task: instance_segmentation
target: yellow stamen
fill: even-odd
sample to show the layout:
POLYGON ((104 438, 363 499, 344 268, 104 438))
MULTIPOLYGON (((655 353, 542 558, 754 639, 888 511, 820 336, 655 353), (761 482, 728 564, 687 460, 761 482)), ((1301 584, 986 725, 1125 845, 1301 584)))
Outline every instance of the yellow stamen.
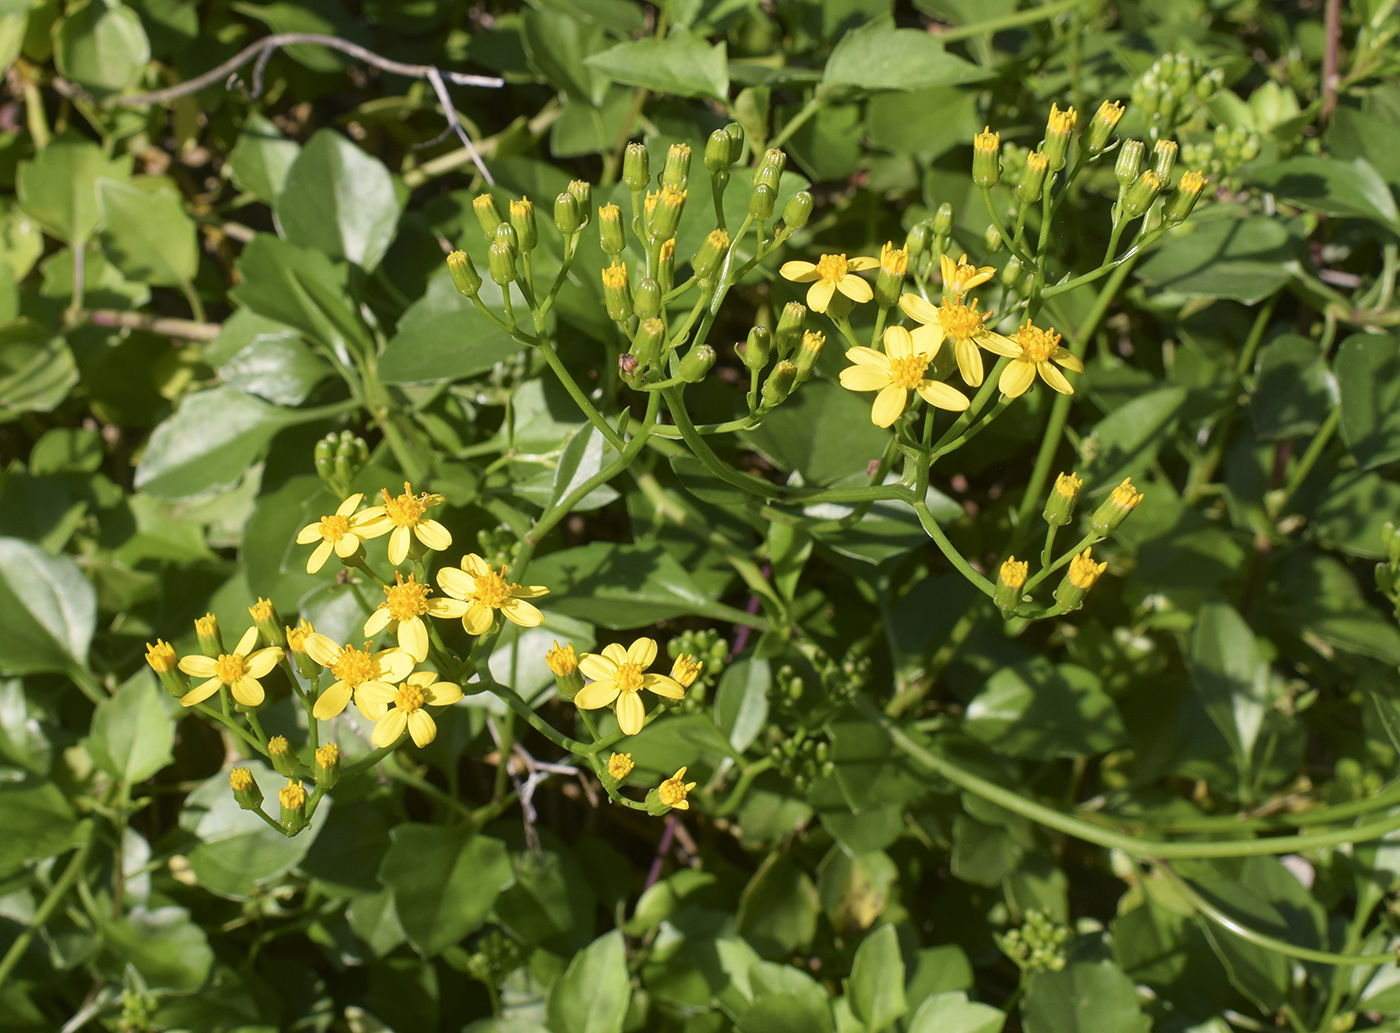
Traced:
POLYGON ((414 527, 419 523, 428 505, 426 493, 419 495, 411 495, 409 482, 404 482, 404 494, 392 498, 386 489, 382 489, 385 513, 391 523, 398 527, 414 527))
POLYGON ((821 280, 835 284, 843 278, 848 272, 848 262, 845 254, 838 255, 822 255, 817 264, 817 274, 821 280))
POLYGON ((938 308, 938 320, 946 336, 955 339, 968 339, 983 329, 984 321, 991 316, 992 312, 982 313, 977 312, 978 301, 974 300, 971 306, 959 304, 946 304, 938 308))
POLYGON ((372 678, 376 665, 366 643, 366 650, 361 650, 348 646, 343 649, 331 668, 332 672, 336 679, 344 682, 353 688, 372 678))
POLYGON ((1027 361, 1039 363, 1048 360, 1059 347, 1060 335, 1053 331, 1041 330, 1028 322, 1017 333, 1015 339, 1027 361))
POLYGON ((422 708, 426 701, 425 693, 415 685, 403 684, 397 690, 395 696, 395 704, 398 709, 410 714, 422 708))
POLYGON ((931 357, 926 353, 916 352, 907 357, 890 360, 892 384, 907 389, 915 389, 922 381, 931 357))
POLYGON ((397 584, 385 587, 386 605, 390 615, 394 620, 405 621, 422 615, 428 612, 426 597, 432 590, 429 585, 416 582, 414 574, 410 574, 409 580, 404 583, 401 573, 396 573, 397 584))
POLYGON ((643 682, 642 670, 638 665, 631 663, 624 663, 619 665, 614 676, 615 683, 621 692, 636 692, 641 690, 643 682))
POLYGON ((321 517, 318 526, 318 531, 323 539, 334 543, 339 541, 349 530, 349 522, 347 517, 336 514, 321 517))
POLYGON ((215 676, 226 685, 232 685, 248 673, 248 667, 242 654, 234 653, 232 654, 222 654, 217 658, 215 676))

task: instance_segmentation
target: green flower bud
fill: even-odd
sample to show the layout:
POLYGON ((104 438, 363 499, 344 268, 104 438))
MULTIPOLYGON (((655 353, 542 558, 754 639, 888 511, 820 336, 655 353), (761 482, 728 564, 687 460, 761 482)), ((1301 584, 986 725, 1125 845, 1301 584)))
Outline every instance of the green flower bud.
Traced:
POLYGON ((511 201, 509 207, 510 224, 516 234, 520 248, 524 253, 534 249, 538 242, 538 238, 533 205, 526 196, 518 201, 511 201))
POLYGON ((732 163, 731 152, 731 141, 728 133, 722 129, 717 129, 709 135, 706 145, 704 155, 704 162, 708 171, 713 175, 718 175, 726 173, 732 163))
POLYGON ((1009 558, 1001 565, 993 596, 994 602, 1005 614, 1010 615, 1022 601, 1024 587, 1028 574, 1028 563, 1024 561, 1016 561, 1014 556, 1009 558))
POLYGON ((483 281, 466 252, 458 250, 448 255, 447 264, 455 287, 464 297, 473 298, 478 296, 483 281))
POLYGON ((976 134, 974 138, 973 177, 974 183, 979 187, 993 187, 1000 181, 1000 144, 999 133, 993 133, 987 125, 982 133, 976 134))
POLYGON ((874 298, 879 308, 888 308, 894 305, 899 299, 909 262, 909 252, 903 248, 894 248, 891 241, 882 246, 879 271, 874 289, 874 298))
POLYGON ((1142 173, 1123 195, 1122 210, 1125 217, 1132 219, 1140 217, 1148 210, 1162 188, 1162 181, 1152 169, 1142 173))
POLYGON ((494 198, 488 193, 484 193, 477 196, 473 201, 472 206, 483 232, 489 241, 493 238, 497 228, 503 223, 503 218, 497 206, 494 198))
POLYGON ((806 191, 800 191, 791 197, 785 206, 782 216, 785 233, 791 233, 804 227, 809 220, 814 208, 814 201, 812 195, 806 191))
POLYGON ((935 237, 942 238, 949 236, 952 228, 954 215, 953 209, 950 203, 944 202, 938 208, 932 220, 932 227, 935 237))
POLYGON ((1154 146, 1153 157, 1153 170, 1164 185, 1170 182, 1170 178, 1175 162, 1179 146, 1172 140, 1158 140, 1154 146))
POLYGON ((582 180, 572 180, 568 186, 568 191, 577 200, 579 212, 583 220, 583 224, 586 225, 592 211, 592 205, 591 184, 582 180))
POLYGON ((513 282, 516 276, 515 250, 506 245, 498 242, 491 245, 488 252, 490 276, 497 285, 505 286, 513 282))
POLYGON ((773 189, 765 185, 755 187, 750 197, 749 210, 749 215, 761 222, 765 222, 772 217, 775 205, 776 195, 773 189))
POLYGON ((302 783, 289 781, 288 785, 279 791, 279 801, 281 805, 280 823, 290 832, 296 833, 306 826, 307 820, 305 812, 306 794, 302 783))
POLYGON ((260 809, 263 801, 263 793, 248 768, 235 768, 231 770, 229 779, 231 788, 238 804, 242 809, 251 811, 260 809))
POLYGON ((601 272, 607 312, 610 319, 621 322, 632 316, 632 301, 626 265, 615 262, 601 272))
POLYGON ((602 250, 614 258, 621 254, 626 247, 620 209, 614 203, 599 207, 599 219, 600 241, 602 250))
POLYGON ((1077 112, 1072 106, 1065 111, 1060 111, 1054 103, 1048 119, 1046 135, 1042 149, 1052 172, 1059 172, 1066 164, 1070 137, 1077 123, 1077 112))
POLYGON ((1125 478, 1111 493, 1109 497, 1101 504, 1091 517, 1090 524, 1093 531, 1102 537, 1109 537, 1130 513, 1138 506, 1144 497, 1133 485, 1129 478, 1125 478))
POLYGON ((928 251, 932 235, 932 229, 929 221, 925 220, 912 226, 906 238, 905 250, 908 254, 910 263, 917 265, 918 262, 928 251))
POLYGON ((661 293, 659 285, 655 279, 648 277, 643 277, 637 284, 633 291, 633 309, 639 319, 647 320, 658 316, 661 308, 661 293))
POLYGON ((338 746, 334 743, 327 743, 315 750, 315 774, 317 785, 324 790, 328 790, 334 787, 339 778, 341 764, 338 746))
POLYGON ((1016 189, 1016 196, 1021 203, 1028 205, 1040 200, 1050 164, 1049 157, 1038 151, 1027 154, 1025 173, 1021 182, 1016 189))
POLYGON ((669 149, 661 177, 661 185, 677 191, 686 191, 691 160, 691 147, 683 142, 672 145, 669 149))
POLYGON ((1179 224, 1188 217, 1206 186, 1206 177, 1193 170, 1188 170, 1183 175, 1174 194, 1168 203, 1164 214, 1166 222, 1170 225, 1179 224))
POLYGON ((774 336, 779 358, 784 359, 790 355, 800 341, 807 311, 806 307, 801 302, 788 302, 780 315, 774 336))
POLYGON ((661 319, 655 317, 642 319, 632 342, 630 353, 636 358, 640 371, 645 371, 650 368, 660 368, 663 350, 666 343, 666 328, 661 319))
POLYGON ((280 774, 286 777, 291 777, 296 769, 296 757, 288 741, 284 736, 275 735, 268 742, 268 756, 275 770, 280 774))
POLYGON ((563 699, 571 701, 584 686, 584 677, 578 669, 578 660, 572 644, 567 643, 562 648, 555 639, 552 648, 546 654, 547 665, 555 677, 556 687, 563 699))
POLYGON ((1115 176, 1121 188, 1125 189, 1136 180, 1140 172, 1145 148, 1143 142, 1136 140, 1127 140, 1122 143, 1115 164, 1115 176))
POLYGON ((761 391, 762 408, 769 409, 777 406, 788 397, 795 385, 797 371, 795 364, 785 359, 778 362, 765 381, 761 391))
POLYGON ((217 618, 210 612, 203 617, 196 619, 194 623, 200 650, 205 656, 215 659, 226 652, 224 648, 217 618))
POLYGON ((1003 239, 996 225, 994 224, 988 226, 984 232, 984 245, 987 252, 992 253, 996 253, 1003 249, 1004 243, 1003 239))
POLYGON ((665 186, 658 192, 649 193, 646 198, 645 209, 647 216, 648 233, 653 241, 659 240, 663 241, 675 236, 687 195, 687 191, 665 186))
POLYGON ((704 287, 720 267, 729 249, 730 239, 727 231, 717 229, 708 234, 692 261, 694 274, 704 287))
POLYGON ((1091 557, 1091 549, 1087 548, 1072 558, 1067 571, 1054 594, 1056 601, 1066 610, 1079 609, 1085 595, 1106 568, 1106 562, 1095 563, 1091 557))
POLYGON ((649 152, 643 143, 633 142, 628 144, 625 150, 623 162, 623 183, 634 193, 645 190, 650 183, 649 162, 649 152))
POLYGON ((556 227, 567 239, 580 231, 584 223, 584 219, 578 201, 572 193, 565 191, 557 196, 554 206, 554 219, 556 227))
POLYGON ((1071 521, 1078 496, 1082 487, 1082 480, 1073 473, 1060 473, 1049 495, 1042 515, 1047 523, 1056 527, 1068 525, 1071 521))
POLYGON ((285 649, 286 641, 284 627, 280 616, 270 600, 259 598, 255 604, 249 608, 249 613, 264 642, 271 646, 285 649))
POLYGON ((1083 137, 1083 141, 1091 157, 1096 157, 1106 149, 1124 111, 1123 106, 1115 101, 1105 100, 1094 115, 1083 137))
POLYGON ((704 379, 715 364, 717 357, 713 348, 705 343, 690 350, 680 362, 679 375, 686 383, 697 383, 704 379))
POLYGON ((772 335, 766 327, 756 326, 749 331, 742 354, 742 359, 746 366, 753 370, 762 369, 767 363, 772 351, 772 335))
POLYGON ((658 274, 656 279, 662 294, 668 293, 674 286, 675 248, 676 242, 674 237, 664 241, 658 253, 658 274))
POLYGON ((745 138, 745 134, 741 125, 736 122, 730 122, 723 128, 731 140, 730 159, 731 164, 738 161, 742 154, 745 138))
POLYGON ((803 335, 801 345, 797 352, 794 364, 796 373, 795 382, 799 384, 806 382, 814 375, 816 364, 819 358, 825 342, 825 335, 816 331, 806 331, 803 335))
POLYGON ((787 158, 784 152, 776 148, 772 148, 766 151, 762 161, 755 174, 753 183, 754 187, 765 186, 769 187, 776 195, 782 174, 785 168, 787 158))

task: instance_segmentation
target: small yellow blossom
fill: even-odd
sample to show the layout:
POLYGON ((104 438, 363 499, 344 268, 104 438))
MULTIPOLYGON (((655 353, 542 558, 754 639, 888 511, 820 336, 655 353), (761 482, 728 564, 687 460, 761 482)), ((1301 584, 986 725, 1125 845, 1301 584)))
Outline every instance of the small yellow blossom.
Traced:
POLYGON ((208 679, 193 688, 181 698, 182 706, 193 706, 209 698, 222 686, 229 686, 236 702, 248 706, 257 706, 263 702, 265 693, 259 679, 270 673, 281 658, 283 652, 275 646, 253 651, 259 635, 256 628, 248 628, 231 653, 221 654, 215 659, 200 655, 192 655, 181 658, 178 665, 181 671, 194 677, 208 679))
POLYGON ((658 789, 658 797, 663 804, 674 809, 689 810, 689 805, 687 798, 688 793, 696 787, 696 782, 685 783, 683 779, 687 768, 682 766, 671 778, 661 783, 658 789))
POLYGON ((687 654, 682 654, 675 659, 670 677, 683 687, 688 688, 693 684, 704 666, 702 662, 697 661, 691 656, 687 654))
POLYGON ((902 278, 907 272, 909 257, 907 247, 895 248, 892 242, 887 242, 882 246, 879 264, 882 273, 893 278, 902 278))
POLYGON ((1133 485, 1130 478, 1125 478, 1111 493, 1109 501, 1116 507, 1125 511, 1130 511, 1136 508, 1144 498, 1144 494, 1133 485))
POLYGON ((547 652, 546 657, 547 665, 553 674, 559 677, 566 677, 576 671, 578 667, 578 660, 572 643, 567 643, 561 648, 555 639, 552 649, 547 652))
POLYGON ((453 704, 464 697, 459 685, 437 682, 438 674, 429 670, 412 673, 398 688, 381 683, 367 684, 361 687, 357 695, 357 703, 368 718, 376 721, 371 737, 372 744, 380 748, 391 746, 400 739, 406 727, 417 747, 423 747, 432 742, 437 734, 436 724, 424 707, 429 706, 439 707, 453 704))
POLYGON ((174 648, 168 643, 158 638, 155 644, 147 644, 146 662, 157 674, 164 674, 170 672, 176 665, 176 654, 174 648))
POLYGON ((468 605, 460 600, 447 598, 429 599, 431 586, 417 582, 413 573, 405 583, 401 573, 396 573, 396 584, 385 586, 386 601, 380 604, 365 622, 363 631, 366 636, 374 636, 387 627, 393 627, 396 633, 398 645, 418 662, 424 661, 428 655, 429 635, 423 615, 451 618, 462 617, 468 605))
POLYGON ((1061 497, 1068 500, 1074 500, 1078 496, 1083 484, 1082 479, 1075 473, 1059 473, 1054 486, 1054 491, 1061 497))
POLYGON ((314 754, 316 764, 323 768, 329 769, 339 762, 339 752, 337 743, 326 743, 316 749, 314 754))
POLYGON ((414 667, 414 657, 401 649, 391 649, 370 653, 366 642, 363 650, 348 645, 342 646, 324 634, 312 632, 305 640, 306 653, 318 664, 331 671, 336 680, 317 698, 312 715, 318 720, 329 720, 339 715, 354 697, 360 712, 370 716, 361 694, 366 687, 376 686, 393 691, 391 686, 406 679, 414 667))
POLYGON ((603 287, 616 290, 625 289, 628 285, 628 276, 625 263, 620 264, 615 261, 601 272, 603 287))
POLYGON ((298 781, 289 781, 288 785, 279 790, 279 801, 282 807, 288 810, 296 810, 305 806, 307 798, 302 782, 298 781))
POLYGON ((851 391, 878 391, 872 407, 872 421, 876 426, 890 427, 906 409, 910 389, 934 407, 957 412, 967 409, 970 401, 962 393, 943 383, 926 378, 925 373, 941 342, 929 343, 929 338, 916 339, 904 327, 888 327, 883 335, 885 353, 861 346, 848 349, 845 356, 855 364, 841 371, 840 384, 851 391))
POLYGON ((639 692, 644 689, 669 699, 683 699, 685 690, 674 678, 662 675, 644 673, 657 657, 657 643, 652 639, 643 637, 638 639, 626 650, 616 643, 605 646, 601 654, 585 653, 580 659, 580 670, 593 681, 580 690, 574 701, 581 709, 600 709, 616 702, 616 713, 620 729, 627 735, 637 734, 644 726, 645 710, 639 692))
POLYGON ((940 265, 945 295, 949 296, 954 302, 961 302, 967 292, 989 281, 996 274, 995 266, 975 267, 968 263, 966 253, 955 262, 945 253, 940 255, 940 265))
POLYGON ((1004 369, 998 383, 999 390, 1008 397, 1015 398, 1025 393, 1033 383, 1037 373, 1053 390, 1066 395, 1074 393, 1072 386, 1052 362, 1078 373, 1083 373, 1083 364, 1072 352, 1060 346, 1060 335, 1052 331, 1042 330, 1027 322, 1010 341, 1014 348, 1013 359, 1004 369))
POLYGON ((391 498, 386 488, 381 491, 385 504, 368 509, 359 515, 358 534, 365 539, 390 534, 388 553, 391 564, 398 565, 406 559, 411 541, 415 537, 425 548, 443 552, 452 545, 451 535, 441 523, 424 516, 426 510, 445 502, 445 496, 424 492, 416 495, 411 492, 409 483, 405 481, 403 494, 391 498))
POLYGON ((608 773, 615 779, 620 781, 626 778, 635 767, 630 753, 614 753, 610 756, 607 766, 608 773))
POLYGON ((979 348, 984 348, 997 354, 1010 356, 1020 353, 1008 338, 986 328, 985 322, 993 313, 979 313, 976 299, 969 307, 958 300, 937 307, 916 294, 906 294, 899 300, 903 312, 922 325, 911 332, 916 342, 931 354, 935 353, 945 340, 952 341, 960 373, 968 386, 979 387, 984 379, 984 367, 979 348))
POLYGON ((780 269, 780 275, 793 282, 813 282, 806 299, 808 307, 814 311, 824 314, 837 291, 855 303, 864 303, 873 300, 873 291, 869 284, 853 273, 876 268, 880 265, 879 260, 871 257, 855 257, 848 260, 845 254, 833 255, 822 255, 817 263, 802 261, 788 261, 780 269))
POLYGON ((287 647, 295 653, 305 653, 307 637, 314 633, 314 626, 303 617, 295 628, 286 627, 287 647))
POLYGON ((254 780, 250 770, 246 768, 233 768, 230 773, 229 781, 231 789, 235 792, 247 792, 254 784, 254 780))
POLYGON ((255 604, 248 608, 250 616, 255 622, 261 620, 269 620, 273 617, 274 610, 270 600, 259 597, 255 604))
POLYGON ((1028 576, 1028 561, 1016 561, 1014 557, 1009 557, 1002 565, 999 572, 999 580, 1010 588, 1018 589, 1024 586, 1028 576))
POLYGON ((543 586, 524 586, 506 581, 504 574, 508 568, 503 566, 498 573, 478 554, 468 554, 460 560, 461 569, 443 568, 437 572, 437 582, 445 594, 468 604, 460 614, 464 629, 470 634, 479 636, 487 633, 494 625, 497 611, 520 627, 535 627, 542 623, 543 615, 537 607, 527 601, 547 594, 549 590, 543 586))
POLYGON ((323 516, 317 521, 302 528, 296 536, 296 544, 303 545, 319 542, 306 563, 307 573, 317 573, 333 551, 342 559, 353 556, 360 547, 362 538, 376 536, 364 534, 363 526, 369 513, 355 514, 364 497, 363 493, 355 493, 346 498, 337 508, 334 514, 323 516))
POLYGON ((1071 583, 1074 587, 1085 590, 1091 587, 1106 568, 1106 562, 1095 563, 1092 558, 1090 549, 1086 548, 1083 552, 1074 556, 1070 562, 1068 576, 1071 583))
POLYGON ((1067 134, 1072 132, 1077 122, 1077 111, 1072 105, 1066 111, 1060 111, 1055 103, 1052 103, 1052 109, 1047 121, 1047 134, 1067 134))

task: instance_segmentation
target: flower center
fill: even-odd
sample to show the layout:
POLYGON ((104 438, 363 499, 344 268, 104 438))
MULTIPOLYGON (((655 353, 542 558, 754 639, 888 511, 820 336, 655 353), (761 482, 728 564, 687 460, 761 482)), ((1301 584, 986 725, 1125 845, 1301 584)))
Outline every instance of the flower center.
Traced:
POLYGON ((845 254, 839 255, 822 255, 817 264, 817 272, 820 279, 834 284, 848 273, 848 264, 845 254))
POLYGON ((374 677, 376 667, 371 652, 346 646, 331 668, 334 677, 353 688, 374 677))
POLYGON ((618 666, 614 680, 620 692, 637 692, 642 688, 643 680, 642 670, 638 665, 631 663, 623 663, 618 666))
POLYGON ((1016 340, 1022 351, 1024 358, 1028 361, 1038 363, 1048 360, 1059 346, 1060 335, 1052 331, 1045 331, 1028 324, 1017 331, 1016 340))
POLYGON ((216 661, 216 677, 225 684, 231 685, 247 674, 248 668, 242 654, 235 653, 233 654, 221 654, 216 661))
POLYGON ((891 359, 890 364, 892 381, 895 385, 907 389, 914 389, 924 380, 924 374, 930 360, 930 355, 916 352, 906 358, 891 359))
MULTIPOLYGON (((502 603, 509 597, 512 590, 519 586, 507 582, 503 576, 493 571, 475 577, 475 588, 472 595, 476 601, 491 609, 499 609, 502 603)), ((506 568, 501 568, 503 573, 506 568)))
POLYGON ((426 508, 426 495, 416 496, 409 492, 409 484, 405 481, 403 494, 396 497, 390 497, 386 489, 382 489, 385 513, 392 524, 398 527, 414 527, 419 523, 426 508))
POLYGON ((683 782, 676 777, 665 781, 658 788, 658 796, 661 802, 668 806, 673 806, 686 800, 687 791, 683 782))
POLYGON ((422 708, 427 700, 425 694, 419 687, 405 684, 400 686, 396 691, 395 702, 398 709, 410 714, 422 708))
POLYGON ((400 574, 398 584, 384 588, 387 599, 386 605, 390 615, 394 620, 405 621, 427 613, 426 597, 432 591, 431 586, 416 582, 414 575, 410 575, 409 582, 403 582, 400 574))
POLYGON ((323 516, 319 522, 319 533, 324 540, 331 542, 338 542, 349 530, 349 521, 346 516, 334 515, 323 516))
POLYGON ((971 337, 983 328, 983 322, 991 313, 980 313, 976 311, 978 302, 974 301, 970 307, 960 304, 945 304, 938 309, 939 322, 946 336, 956 339, 965 339, 971 337))

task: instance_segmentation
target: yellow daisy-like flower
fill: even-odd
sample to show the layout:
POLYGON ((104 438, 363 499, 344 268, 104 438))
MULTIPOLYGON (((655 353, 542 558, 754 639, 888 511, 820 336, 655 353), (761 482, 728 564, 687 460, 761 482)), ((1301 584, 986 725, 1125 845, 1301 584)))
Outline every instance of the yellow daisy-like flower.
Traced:
POLYGON ((388 553, 391 564, 398 565, 407 557, 412 538, 416 537, 423 546, 434 551, 444 551, 452 545, 451 535, 441 523, 424 516, 426 510, 445 501, 445 496, 424 492, 416 495, 411 492, 409 483, 405 481, 403 494, 391 498, 386 488, 381 491, 385 504, 368 509, 359 515, 360 523, 358 531, 361 538, 374 538, 390 533, 388 553))
POLYGON ((415 661, 408 652, 398 649, 389 649, 373 653, 369 652, 367 642, 364 649, 340 645, 324 634, 313 632, 305 637, 306 653, 318 664, 331 671, 336 681, 319 696, 312 710, 316 720, 329 720, 339 715, 354 697, 358 707, 367 717, 371 716, 359 694, 367 687, 376 686, 392 690, 393 685, 404 680, 412 671, 415 661))
POLYGON ((915 294, 904 294, 900 300, 900 307, 904 313, 922 325, 912 331, 916 344, 922 344, 931 355, 947 340, 953 343, 959 370, 965 382, 972 387, 980 386, 984 378, 984 367, 979 348, 1002 355, 1015 357, 1021 350, 1007 338, 986 328, 985 321, 993 314, 977 312, 977 300, 969 306, 955 300, 938 307, 915 294))
POLYGON ((926 378, 925 373, 939 346, 939 341, 930 345, 926 336, 921 342, 903 327, 890 327, 885 330, 883 341, 885 353, 859 346, 847 350, 846 357, 856 364, 841 371, 840 382, 843 387, 855 391, 878 391, 872 410, 872 422, 878 427, 890 427, 905 410, 910 389, 934 407, 957 412, 967 409, 970 403, 966 396, 948 385, 926 378))
POLYGON ((945 294, 950 295, 952 300, 960 302, 967 292, 988 281, 994 276, 996 271, 994 267, 975 267, 968 263, 966 254, 960 256, 956 263, 945 253, 940 255, 940 263, 945 294))
POLYGON ((207 680, 192 688, 181 699, 182 706, 191 707, 209 698, 222 686, 229 687, 236 701, 246 706, 257 706, 263 702, 265 695, 259 679, 270 673, 282 656, 282 650, 271 646, 253 652, 258 639, 257 628, 248 628, 231 653, 221 654, 216 659, 201 655, 192 655, 181 658, 178 665, 179 669, 186 674, 207 680))
POLYGON ((352 556, 360 547, 362 538, 376 536, 364 533, 363 526, 370 511, 360 515, 355 512, 364 497, 363 493, 357 493, 346 498, 332 515, 324 516, 318 521, 303 527, 296 536, 297 545, 305 545, 320 540, 306 563, 307 573, 317 573, 333 551, 343 559, 352 556))
POLYGON ((689 806, 687 798, 688 793, 696 787, 696 782, 685 783, 683 779, 687 768, 682 766, 671 778, 661 783, 657 791, 660 802, 673 809, 688 810, 689 806))
POLYGON ((643 728, 645 717, 645 708, 639 693, 643 689, 670 699, 684 699, 685 690, 673 677, 644 673, 657 657, 657 642, 644 636, 638 639, 626 650, 616 643, 605 646, 601 654, 586 653, 580 658, 579 665, 584 674, 594 680, 577 693, 574 701, 581 709, 599 709, 614 703, 619 726, 625 735, 634 735, 643 728))
POLYGON ((542 623, 543 615, 537 607, 526 601, 547 594, 549 590, 543 586, 524 586, 506 581, 504 574, 508 568, 503 566, 498 574, 479 554, 468 554, 460 562, 461 569, 445 568, 438 571, 437 582, 447 595, 468 605, 460 615, 464 629, 470 634, 479 636, 487 633, 494 625, 497 611, 521 627, 535 627, 542 623))
POLYGON ((626 778, 634 768, 634 763, 630 753, 614 753, 610 756, 607 766, 608 773, 615 779, 620 781, 626 778))
POLYGON ((682 654, 675 659, 670 677, 684 688, 688 688, 694 683, 704 666, 703 662, 698 661, 688 654, 682 654))
POLYGON ((1052 362, 1077 373, 1082 373, 1084 369, 1081 360, 1068 350, 1060 346, 1060 335, 1053 331, 1040 330, 1027 322, 1009 342, 1015 347, 1013 360, 1003 371, 998 382, 999 391, 1011 398, 1019 397, 1029 389, 1038 373, 1042 380, 1054 390, 1062 394, 1073 394, 1073 387, 1052 362))
POLYGON ((872 286, 853 273, 876 268, 880 265, 878 258, 856 256, 848 260, 845 254, 834 255, 822 255, 817 263, 802 261, 788 261, 780 269, 780 275, 791 281, 800 283, 813 282, 806 299, 808 308, 823 314, 837 291, 855 303, 864 303, 873 300, 872 286))
POLYGON ((417 582, 413 573, 405 583, 401 573, 396 573, 396 584, 383 588, 387 598, 368 618, 363 628, 365 636, 374 636, 388 626, 395 629, 399 646, 418 662, 425 661, 428 652, 429 636, 423 615, 452 618, 462 617, 468 606, 461 600, 446 598, 428 599, 432 586, 417 582))
POLYGON ((357 703, 366 716, 376 721, 371 738, 374 745, 381 748, 393 745, 407 728, 416 746, 424 747, 434 740, 438 728, 424 706, 445 707, 464 698, 460 686, 437 681, 437 672, 421 671, 409 675, 397 688, 380 683, 363 685, 358 694, 357 703))

